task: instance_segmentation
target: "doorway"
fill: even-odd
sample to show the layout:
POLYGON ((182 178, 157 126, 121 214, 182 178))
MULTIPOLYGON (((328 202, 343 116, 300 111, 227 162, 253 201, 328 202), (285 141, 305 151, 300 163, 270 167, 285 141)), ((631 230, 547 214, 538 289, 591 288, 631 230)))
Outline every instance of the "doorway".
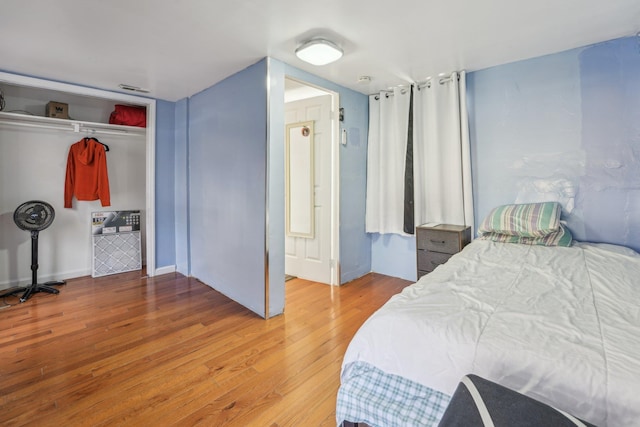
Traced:
POLYGON ((309 166, 300 167, 300 160, 294 153, 293 139, 289 141, 289 133, 285 131, 285 164, 287 178, 285 182, 285 196, 287 223, 299 212, 305 212, 308 216, 303 220, 309 223, 309 232, 301 234, 287 226, 285 230, 285 277, 298 277, 316 282, 334 285, 339 285, 339 271, 338 254, 339 250, 338 169, 338 139, 339 132, 338 109, 339 101, 337 93, 287 77, 285 81, 285 126, 289 129, 302 130, 308 134, 310 128, 312 133, 307 139, 311 145, 309 166), (301 179, 309 179, 309 197, 296 197, 295 188, 306 188, 307 182, 300 182, 301 179))

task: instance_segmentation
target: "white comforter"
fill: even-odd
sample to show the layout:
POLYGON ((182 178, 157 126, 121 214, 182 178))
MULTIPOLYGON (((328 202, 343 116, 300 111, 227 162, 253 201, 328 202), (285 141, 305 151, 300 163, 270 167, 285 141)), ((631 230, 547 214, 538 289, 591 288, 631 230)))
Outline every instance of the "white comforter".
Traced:
POLYGON ((569 248, 532 246, 475 241, 445 264, 395 296, 363 325, 352 341, 345 355, 343 367, 354 361, 367 362, 390 374, 397 374, 447 394, 451 395, 463 375, 473 373, 518 391, 598 425, 621 426, 640 425, 640 256, 632 251, 610 245, 576 244, 569 248))

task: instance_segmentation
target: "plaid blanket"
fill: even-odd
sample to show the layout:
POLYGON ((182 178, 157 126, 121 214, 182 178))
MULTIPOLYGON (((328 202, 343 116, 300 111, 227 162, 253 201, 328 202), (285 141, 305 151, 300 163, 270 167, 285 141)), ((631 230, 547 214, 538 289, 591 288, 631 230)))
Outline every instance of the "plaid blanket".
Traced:
POLYGON ((369 364, 361 362, 353 362, 345 367, 337 398, 336 416, 338 425, 345 421, 365 423, 372 427, 415 426, 435 426, 442 416, 451 397, 400 376, 388 374, 369 364))

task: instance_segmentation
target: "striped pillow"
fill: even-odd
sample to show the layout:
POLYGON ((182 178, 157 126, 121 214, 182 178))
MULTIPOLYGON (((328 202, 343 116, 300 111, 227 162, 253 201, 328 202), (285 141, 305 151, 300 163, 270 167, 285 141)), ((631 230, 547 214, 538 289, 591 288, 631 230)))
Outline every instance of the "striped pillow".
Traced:
POLYGON ((489 232, 483 234, 477 239, 484 240, 488 240, 505 243, 514 243, 531 245, 558 246, 569 247, 572 243, 572 234, 564 225, 560 225, 559 229, 542 237, 523 237, 511 235, 489 232))
POLYGON ((542 237, 553 232, 558 231, 560 223, 560 217, 562 209, 559 203, 555 202, 544 202, 542 203, 516 204, 500 206, 493 209, 480 225, 478 231, 480 234, 489 233, 496 233, 514 236, 525 237, 542 237))

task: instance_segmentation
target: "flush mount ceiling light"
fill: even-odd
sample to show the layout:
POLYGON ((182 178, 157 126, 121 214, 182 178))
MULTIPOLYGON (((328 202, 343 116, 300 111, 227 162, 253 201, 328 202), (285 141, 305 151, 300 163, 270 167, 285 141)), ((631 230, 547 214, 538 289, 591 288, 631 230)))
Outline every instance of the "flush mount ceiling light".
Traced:
POLYGON ((342 49, 332 42, 325 39, 319 38, 317 39, 313 39, 306 42, 295 51, 297 57, 304 61, 317 66, 328 64, 337 60, 342 57, 343 53, 342 49))

